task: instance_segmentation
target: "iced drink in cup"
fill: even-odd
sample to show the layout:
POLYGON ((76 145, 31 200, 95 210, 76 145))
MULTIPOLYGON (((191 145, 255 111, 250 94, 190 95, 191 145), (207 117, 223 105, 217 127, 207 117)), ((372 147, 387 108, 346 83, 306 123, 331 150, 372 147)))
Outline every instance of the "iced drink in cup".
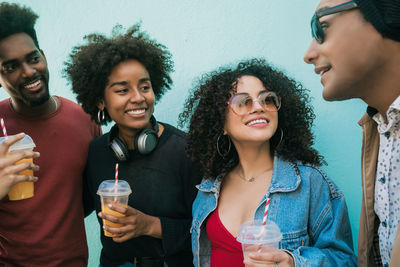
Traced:
MULTIPOLYGON (((8 193, 9 200, 20 200, 30 198, 34 196, 34 182, 21 182, 16 184, 12 187, 8 193)), ((8 152, 8 155, 24 150, 28 150, 32 151, 35 146, 35 144, 30 136, 26 135, 25 134, 24 138, 11 145, 8 152)), ((28 175, 33 176, 33 169, 25 169, 18 174, 24 175, 28 175)), ((16 165, 25 162, 33 162, 33 158, 25 158, 15 163, 16 165)), ((4 142, 6 139, 12 137, 10 136, 6 137, 0 137, 0 144, 4 142)))
MULTIPOLYGON (((108 207, 108 204, 118 205, 126 207, 128 203, 129 196, 132 191, 129 185, 126 181, 122 180, 104 180, 99 186, 97 193, 100 197, 101 201, 102 213, 109 214, 116 217, 124 217, 125 215, 116 211, 112 210, 108 207)), ((121 224, 114 223, 107 220, 103 219, 103 224, 104 224, 110 227, 120 227, 123 225, 121 224)), ((110 233, 104 229, 104 235, 108 237, 117 237, 120 235, 110 233)))
POLYGON ((248 258, 249 253, 254 252, 261 252, 266 250, 270 247, 279 248, 279 243, 282 238, 282 235, 279 228, 275 223, 271 221, 267 221, 265 225, 263 225, 261 219, 260 221, 256 220, 257 221, 250 221, 245 223, 240 227, 238 236, 237 241, 241 243, 244 257, 244 259, 248 258))

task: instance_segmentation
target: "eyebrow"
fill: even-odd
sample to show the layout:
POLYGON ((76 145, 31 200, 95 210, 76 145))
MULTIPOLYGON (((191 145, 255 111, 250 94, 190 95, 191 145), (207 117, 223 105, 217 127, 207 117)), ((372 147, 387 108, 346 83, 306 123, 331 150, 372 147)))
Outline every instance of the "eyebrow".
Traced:
MULTIPOLYGON (((270 91, 266 89, 264 89, 258 92, 258 96, 263 93, 268 92, 270 91)), ((248 95, 249 97, 249 93, 245 92, 239 92, 241 93, 236 93, 237 96, 238 94, 241 95, 248 95)))
POLYGON ((330 8, 330 6, 325 6, 327 5, 320 7, 314 12, 317 13, 323 10, 330 8))
MULTIPOLYGON (((4 61, 3 61, 1 65, 3 66, 5 65, 12 64, 18 62, 18 59, 12 59, 4 61)), ((39 53, 39 51, 38 50, 34 50, 32 51, 26 55, 25 54, 25 58, 28 58, 39 53)))
MULTIPOLYGON (((114 86, 120 85, 124 86, 128 84, 128 81, 116 81, 118 82, 114 82, 108 87, 111 88, 114 86)), ((139 80, 139 84, 145 82, 150 81, 150 78, 148 77, 144 77, 146 78, 143 78, 139 80)))

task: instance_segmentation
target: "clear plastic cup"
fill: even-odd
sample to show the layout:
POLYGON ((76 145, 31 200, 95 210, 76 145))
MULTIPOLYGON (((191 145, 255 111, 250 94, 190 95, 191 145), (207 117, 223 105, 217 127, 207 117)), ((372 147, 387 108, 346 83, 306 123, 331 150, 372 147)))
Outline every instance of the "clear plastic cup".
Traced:
POLYGON ((282 235, 279 228, 275 223, 271 221, 267 221, 266 225, 262 225, 262 221, 257 220, 255 221, 250 221, 245 223, 240 227, 237 239, 237 241, 241 243, 244 257, 244 259, 247 259, 250 252, 255 252, 268 251, 269 247, 279 248, 279 243, 282 238, 282 235))
MULTIPOLYGON (((123 217, 126 215, 113 210, 108 207, 108 204, 118 205, 126 207, 128 203, 130 193, 132 192, 130 186, 126 181, 122 180, 118 180, 117 183, 113 180, 104 180, 99 186, 97 193, 100 197, 101 202, 102 212, 108 214, 112 215, 116 217, 123 217)), ((121 224, 114 223, 107 220, 103 219, 103 224, 104 224, 110 227, 120 227, 123 225, 121 224)), ((104 229, 104 235, 108 237, 117 237, 120 235, 110 233, 104 229)))
MULTIPOLYGON (((20 200, 30 198, 34 196, 34 182, 21 182, 16 184, 12 187, 8 193, 9 200, 15 201, 16 200, 20 200)), ((22 139, 10 146, 8 153, 8 157, 14 153, 19 151, 28 150, 32 151, 35 146, 36 146, 32 139, 29 135, 25 135, 23 139, 22 139)), ((33 169, 27 169, 20 172, 19 174, 24 175, 29 175, 33 176, 33 169)), ((25 158, 15 163, 15 165, 25 162, 33 162, 33 158, 25 158)), ((0 144, 4 142, 6 139, 12 137, 10 136, 6 137, 0 137, 0 144)))

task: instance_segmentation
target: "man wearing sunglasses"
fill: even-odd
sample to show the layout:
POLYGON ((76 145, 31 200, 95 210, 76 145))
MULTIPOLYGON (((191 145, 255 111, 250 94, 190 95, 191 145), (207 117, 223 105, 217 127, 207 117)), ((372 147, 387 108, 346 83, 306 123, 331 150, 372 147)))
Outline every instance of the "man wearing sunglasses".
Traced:
POLYGON ((321 0, 316 12, 311 21, 312 35, 313 39, 304 57, 304 62, 315 65, 315 72, 321 76, 324 99, 330 101, 360 98, 368 104, 367 112, 359 122, 363 129, 362 162, 362 175, 363 195, 358 246, 359 266, 400 266, 400 231, 397 231, 400 218, 400 68, 400 0, 357 0, 353 1, 339 0, 321 0))

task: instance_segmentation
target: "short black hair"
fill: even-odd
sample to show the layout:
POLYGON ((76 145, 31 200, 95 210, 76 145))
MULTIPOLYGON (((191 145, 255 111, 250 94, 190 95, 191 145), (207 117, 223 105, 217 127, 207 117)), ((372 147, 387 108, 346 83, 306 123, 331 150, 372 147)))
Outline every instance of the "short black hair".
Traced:
POLYGON ((39 16, 33 12, 30 8, 16 4, 11 4, 3 1, 0 5, 0 40, 1 40, 15 34, 20 33, 25 33, 29 35, 33 40, 38 49, 39 45, 35 29, 34 28, 36 21, 39 16))
POLYGON ((223 67, 202 76, 195 86, 186 102, 184 111, 179 116, 180 127, 189 124, 189 129, 187 141, 187 154, 192 161, 199 162, 206 179, 213 178, 220 174, 230 172, 238 163, 238 155, 234 146, 230 148, 226 138, 218 139, 223 132, 227 112, 229 108, 228 103, 232 93, 236 91, 237 82, 240 77, 247 75, 257 77, 263 84, 266 89, 273 91, 281 98, 282 105, 278 112, 278 129, 270 141, 271 152, 293 163, 298 161, 318 166, 325 163, 322 156, 313 147, 313 137, 311 129, 314 117, 313 111, 307 91, 301 84, 288 77, 281 71, 274 68, 263 59, 258 58, 240 62, 236 65, 223 67), (218 142, 222 151, 231 151, 222 158, 216 148, 218 142))
MULTIPOLYGON (((127 30, 125 34, 120 33, 122 28, 119 24, 113 28, 112 37, 108 38, 100 34, 91 34, 84 37, 87 43, 73 48, 68 60, 64 63, 65 67, 63 74, 71 84, 73 92, 77 94, 77 100, 82 106, 85 111, 90 114, 92 119, 97 122, 98 104, 104 97, 104 91, 108 82, 108 78, 115 66, 122 62, 130 59, 134 59, 140 62, 146 69, 149 73, 156 101, 160 100, 163 94, 171 88, 172 82, 170 74, 173 70, 172 56, 165 46, 148 37, 145 32, 140 31, 140 24, 135 24, 127 30)), ((106 124, 112 120, 105 109, 105 120, 100 123, 106 124)))

